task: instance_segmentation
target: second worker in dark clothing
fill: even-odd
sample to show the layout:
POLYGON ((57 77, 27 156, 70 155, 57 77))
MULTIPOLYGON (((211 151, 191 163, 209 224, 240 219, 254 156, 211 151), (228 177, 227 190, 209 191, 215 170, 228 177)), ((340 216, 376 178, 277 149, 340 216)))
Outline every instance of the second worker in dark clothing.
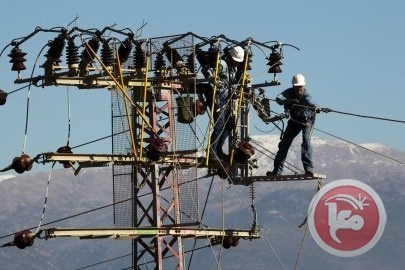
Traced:
POLYGON ((237 82, 237 78, 236 74, 238 70, 237 68, 239 63, 243 62, 245 53, 242 47, 236 46, 231 48, 224 58, 224 60, 220 60, 218 67, 217 78, 215 78, 215 70, 211 67, 205 67, 201 70, 207 80, 208 79, 211 83, 215 82, 217 89, 215 100, 213 97, 213 92, 210 91, 205 93, 205 96, 209 105, 214 104, 213 113, 213 128, 210 141, 209 159, 213 161, 220 161, 228 159, 228 154, 225 154, 222 147, 232 131, 234 123, 230 110, 230 105, 229 100, 231 95, 234 90, 234 86, 237 82))
POLYGON ((285 90, 277 96, 276 101, 279 105, 284 105, 286 111, 289 111, 290 117, 285 131, 278 146, 279 149, 274 160, 274 167, 273 171, 266 173, 269 175, 281 175, 288 152, 291 145, 296 136, 302 131, 301 158, 305 172, 308 175, 313 176, 313 170, 311 136, 317 108, 317 104, 313 101, 311 96, 307 91, 305 87, 305 77, 301 74, 297 74, 293 76, 292 82, 293 86, 285 90))

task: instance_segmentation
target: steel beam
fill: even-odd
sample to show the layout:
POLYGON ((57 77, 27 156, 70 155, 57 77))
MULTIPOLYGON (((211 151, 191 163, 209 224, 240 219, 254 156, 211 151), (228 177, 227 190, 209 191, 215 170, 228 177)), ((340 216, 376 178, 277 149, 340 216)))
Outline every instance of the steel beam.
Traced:
POLYGON ((81 239, 98 239, 102 238, 121 239, 149 238, 158 237, 179 237, 193 239, 200 238, 213 238, 230 236, 235 236, 244 239, 256 239, 260 238, 259 232, 250 230, 236 229, 221 229, 199 228, 173 227, 159 227, 161 228, 153 227, 138 228, 56 228, 42 229, 40 234, 44 233, 44 238, 69 237, 77 237, 81 239))

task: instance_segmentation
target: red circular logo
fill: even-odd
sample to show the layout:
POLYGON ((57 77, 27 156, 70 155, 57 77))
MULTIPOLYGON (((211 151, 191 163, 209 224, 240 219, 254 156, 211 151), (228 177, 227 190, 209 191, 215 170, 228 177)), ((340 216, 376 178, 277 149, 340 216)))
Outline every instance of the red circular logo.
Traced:
POLYGON ((371 249, 379 240, 383 232, 386 222, 386 213, 382 201, 376 192, 369 186, 357 180, 345 179, 335 181, 324 186, 314 197, 310 205, 308 217, 308 223, 311 234, 317 244, 326 251, 334 255, 345 257, 350 257, 359 255, 364 253, 371 249))

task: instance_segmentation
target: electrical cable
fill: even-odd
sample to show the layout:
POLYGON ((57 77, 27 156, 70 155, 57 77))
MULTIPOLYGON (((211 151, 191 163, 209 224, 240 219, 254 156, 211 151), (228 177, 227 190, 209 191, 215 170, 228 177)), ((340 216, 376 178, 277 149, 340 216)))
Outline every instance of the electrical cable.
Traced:
MULTIPOLYGON (((373 150, 360 145, 345 139, 341 137, 339 137, 325 131, 323 131, 317 128, 313 127, 313 129, 325 134, 343 141, 356 146, 363 149, 391 160, 397 162, 401 164, 405 164, 405 162, 399 160, 383 154, 373 150)), ((345 114, 353 116, 381 120, 388 121, 401 123, 405 123, 405 121, 378 117, 362 115, 355 114, 342 112, 333 110, 328 108, 320 108, 320 111, 327 113, 329 112, 333 112, 345 114)), ((294 104, 294 106, 304 107, 313 109, 317 109, 316 108, 309 106, 294 104)), ((297 121, 293 119, 289 119, 292 120, 297 122, 297 121)))
MULTIPOLYGON (((251 139, 251 143, 252 142, 261 148, 261 150, 256 148, 254 149, 261 153, 267 157, 268 157, 274 160, 276 154, 272 152, 268 149, 261 145, 260 143, 253 139, 251 139), (265 152, 269 153, 274 156, 274 157, 271 157, 265 153, 265 152)), ((284 167, 294 173, 296 173, 300 171, 302 172, 304 171, 300 169, 296 166, 290 162, 286 161, 284 167)))
MULTIPOLYGON (((24 130, 24 139, 23 143, 22 154, 26 153, 25 152, 26 143, 27 139, 28 128, 29 116, 29 111, 30 99, 31 87, 32 83, 30 82, 28 86, 27 100, 26 111, 25 132, 24 130)), ((33 78, 36 65, 38 61, 39 57, 42 53, 44 49, 49 45, 47 44, 43 46, 36 58, 35 63, 32 69, 31 74, 31 78, 33 78)))
MULTIPOLYGON (((303 245, 306 239, 307 234, 308 230, 308 225, 307 221, 308 217, 308 213, 303 223, 298 226, 300 228, 305 225, 305 228, 303 238, 301 242, 299 250, 297 256, 295 264, 294 269, 295 270, 297 269, 299 260, 303 249, 303 245)), ((317 197, 319 193, 318 193, 321 188, 323 183, 322 179, 318 179, 318 181, 317 190, 315 194, 315 198, 317 197)), ((311 210, 312 212, 312 209, 311 210)))
POLYGON ((71 131, 71 110, 70 97, 69 92, 70 94, 69 87, 67 87, 67 96, 68 112, 68 129, 67 144, 65 145, 69 146, 71 131))
POLYGON ((35 232, 35 235, 38 234, 39 231, 41 226, 44 219, 47 203, 49 191, 50 181, 53 169, 56 162, 55 161, 52 165, 51 170, 49 174, 47 183, 46 187, 46 191, 44 203, 42 214, 40 220, 40 221, 37 228, 35 232))
MULTIPOLYGON (((278 255, 273 246, 268 238, 266 234, 263 234, 264 238, 265 238, 266 242, 275 256, 278 262, 284 270, 286 269, 284 264, 281 259, 278 255)), ((259 224, 258 227, 260 228, 259 224)))
POLYGON ((363 146, 350 141, 327 132, 316 128, 313 128, 316 130, 320 132, 348 143, 363 149, 391 160, 397 162, 401 164, 405 164, 405 162, 399 160, 386 155, 373 150, 365 147, 363 146))
POLYGON ((31 86, 30 85, 30 84, 23 86, 7 93, 9 95, 24 89, 31 86))
POLYGON ((379 117, 364 115, 357 114, 351 113, 338 111, 331 109, 330 112, 332 112, 342 114, 353 116, 364 118, 374 119, 379 120, 395 122, 400 123, 405 123, 405 121, 401 120, 397 120, 393 119, 379 117))
MULTIPOLYGON (((376 117, 369 116, 359 115, 331 110, 331 112, 345 114, 353 116, 369 118, 381 120, 397 122, 401 123, 405 123, 405 121, 396 120, 376 117)), ((44 217, 48 193, 48 188, 50 179, 50 175, 49 177, 47 186, 47 190, 45 198, 45 203, 42 216, 40 222, 39 226, 37 228, 37 232, 38 232, 44 217)), ((379 153, 366 148, 343 139, 322 131, 318 129, 315 130, 317 130, 324 133, 334 137, 350 143, 365 149, 375 153, 379 155, 379 153)), ((25 138, 26 138, 27 132, 28 121, 29 103, 29 95, 28 93, 27 108, 27 116, 26 121, 25 138)), ((69 144, 70 138, 70 104, 69 106, 69 112, 68 135, 68 139, 67 144, 69 144)), ((25 145, 26 139, 25 139, 24 143, 23 152, 24 154, 25 149, 25 145)), ((403 162, 393 159, 394 160, 403 164, 405 164, 403 162)), ((102 138, 103 139, 111 137, 112 135, 102 138)), ((125 132, 128 132, 126 131, 128 130, 117 133, 118 134, 125 132)), ((284 270, 284 266, 281 261, 280 261, 283 268, 284 270)), ((133 198, 125 200, 125 201, 132 200, 133 198)), ((83 145, 75 146, 77 147, 85 145, 84 143, 83 145)), ((388 158, 387 156, 380 154, 381 155, 388 158)), ((53 162, 52 169, 55 164, 53 162)), ((29 88, 29 94, 30 92, 30 83, 29 88)), ((15 90, 11 92, 15 92, 17 90, 15 90)), ((204 207, 204 212, 205 210, 205 205, 204 207)), ((87 213, 91 211, 86 211, 87 213)), ((96 140, 97 141, 102 139, 100 139, 96 140)), ((277 255, 276 253, 277 258, 279 259, 277 255)), ((85 269, 83 268, 78 268, 81 269, 85 269)), ((115 205, 117 202, 116 203, 112 204, 115 205)), ((73 217, 75 216, 71 216, 69 217, 73 217)), ((208 196, 207 199, 208 201, 208 196)), ((2 238, 1 236, 0 239, 2 238)), ((298 262, 298 257, 297 260, 298 262)))
MULTIPOLYGON (((205 213, 206 208, 208 201, 209 196, 211 192, 211 189, 213 184, 214 176, 211 179, 211 181, 207 192, 207 196, 204 205, 201 215, 200 220, 202 220, 205 213)), ((194 241, 193 246, 191 250, 192 250, 190 257, 188 266, 188 270, 190 270, 191 264, 193 258, 194 252, 195 247, 197 243, 197 239, 194 239, 194 241)))
POLYGON ((303 245, 305 241, 307 235, 308 229, 308 225, 306 225, 305 228, 304 233, 299 249, 297 257, 295 262, 294 269, 295 270, 297 269, 299 260, 301 255, 301 253, 303 249, 303 245))
MULTIPOLYGON (((196 251, 197 249, 197 251, 211 246, 210 244, 206 246, 202 246, 195 249, 196 251)), ((155 263, 155 260, 153 261, 144 262, 143 264, 140 264, 140 266, 145 265, 152 263, 155 263)), ((164 259, 172 258, 173 257, 177 255, 172 254, 174 255, 170 255, 163 258, 164 259)), ((121 270, 128 270, 133 269, 132 265, 131 267, 128 267, 120 269, 121 270)), ((190 252, 191 251, 185 251, 184 253, 186 254, 190 252)))
MULTIPOLYGON (((200 223, 203 219, 203 216, 205 212, 206 206, 208 202, 209 195, 210 195, 213 182, 215 175, 213 175, 211 179, 211 181, 209 189, 207 193, 207 195, 204 206, 203 211, 200 217, 199 216, 200 223)), ((213 248, 212 244, 210 244, 211 250, 218 266, 219 266, 220 262, 220 259, 218 259, 213 248)), ((197 210, 198 206, 198 202, 195 202, 194 198, 195 197, 191 196, 193 199, 193 203, 197 210)), ((182 185, 183 184, 187 184, 191 182, 192 181, 186 181, 186 182, 178 184, 178 186, 182 185)), ((189 265, 191 264, 191 260, 193 255, 193 252, 192 254, 189 261, 190 262, 189 265)), ((195 239, 194 245, 192 250, 194 249, 197 239, 195 239)), ((181 166, 178 162, 177 165, 178 166, 181 171, 181 166)), ((204 231, 205 229, 208 226, 203 226, 204 231)), ((207 235, 207 240, 210 241, 210 240, 207 235)), ((160 199, 164 199, 165 201, 165 197, 160 199)), ((188 188, 188 185, 187 186, 188 188)))
MULTIPOLYGON (((122 203, 133 200, 135 198, 130 198, 128 199, 127 199, 113 203, 95 208, 82 212, 65 217, 48 222, 43 224, 43 226, 44 226, 56 223, 63 221, 80 216, 86 214, 90 213, 107 208, 113 206, 113 205, 122 203)), ((11 233, 13 234, 3 235, 5 236, 0 236, 0 240, 1 239, 12 236, 16 233, 11 233)), ((31 230, 36 228, 38 226, 34 226, 34 227, 27 228, 26 230, 31 230)))
MULTIPOLYGON (((268 236, 264 236, 266 240, 267 243, 274 254, 278 261, 282 267, 284 270, 285 268, 285 267, 281 259, 278 255, 270 241, 267 237, 268 236)), ((236 192, 240 200, 251 215, 253 218, 254 220, 255 218, 254 214, 246 204, 245 201, 242 200, 241 197, 240 191, 235 187, 238 185, 233 184, 233 188, 236 192)), ((232 179, 231 179, 226 171, 225 171, 228 176, 229 180, 230 178, 230 183, 233 183, 232 179)), ((256 226, 260 227, 259 224, 256 226)))
POLYGON ((341 114, 358 117, 365 118, 373 119, 378 120, 389 121, 391 122, 404 123, 405 125, 405 121, 403 120, 399 120, 387 118, 373 116, 356 114, 347 112, 338 111, 328 108, 315 108, 311 106, 302 105, 298 104, 294 104, 293 106, 308 108, 313 109, 319 109, 318 113, 319 112, 323 112, 327 113, 332 112, 336 113, 341 114))
POLYGON ((133 254, 134 253, 130 253, 128 254, 122 255, 120 256, 105 260, 95 263, 78 268, 74 269, 75 270, 80 270, 89 268, 103 264, 116 260, 121 259, 125 257, 132 256, 133 254))
POLYGON ((129 130, 124 130, 113 134, 102 137, 91 141, 80 144, 73 147, 70 148, 73 149, 88 145, 89 144, 97 142, 102 140, 107 139, 120 134, 127 132, 129 130))

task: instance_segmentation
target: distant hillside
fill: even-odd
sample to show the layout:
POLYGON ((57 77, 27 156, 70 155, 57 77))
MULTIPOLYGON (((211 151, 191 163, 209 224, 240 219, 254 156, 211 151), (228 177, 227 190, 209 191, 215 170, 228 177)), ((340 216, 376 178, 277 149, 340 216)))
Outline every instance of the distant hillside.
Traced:
MULTIPOLYGON (((352 269, 402 269, 405 262, 403 255, 405 251, 405 237, 402 230, 405 223, 405 184, 405 165, 343 142, 313 138, 315 167, 315 172, 327 175, 325 183, 345 178, 363 181, 373 187, 383 200, 387 212, 388 220, 385 232, 376 247, 361 256, 344 259, 330 255, 318 247, 304 227, 298 228, 305 217, 310 201, 316 190, 317 181, 255 183, 255 204, 258 211, 258 221, 261 231, 262 239, 251 241, 240 241, 238 246, 223 250, 219 258, 219 247, 209 248, 194 253, 191 269, 217 269, 216 260, 221 260, 221 269, 294 269, 297 261, 297 269, 329 270, 352 269)), ((15 247, 0 248, 1 269, 74 269, 131 253, 130 241, 105 239, 99 240, 79 240, 75 238, 59 238, 46 241, 37 238, 32 247, 20 250, 15 247)), ((107 168, 85 169, 76 177, 70 169, 61 169, 53 171, 50 180, 48 199, 44 223, 79 213, 91 209, 112 203, 111 169, 107 168)), ((28 174, 28 173, 0 181, 0 237, 13 233, 22 229, 37 226, 41 216, 49 173, 28 174)), ((242 185, 231 185, 225 180, 215 179, 203 222, 213 228, 222 226, 222 220, 226 221, 224 227, 249 229, 252 225, 251 203, 251 189, 242 185)), ((102 210, 59 222, 45 227, 113 226, 112 208, 108 207, 102 210)), ((267 151, 257 146, 256 156, 259 168, 253 174, 260 175, 272 169, 272 153, 277 151, 278 136, 259 136, 254 138, 254 143, 260 143, 267 151)), ((405 162, 405 153, 377 144, 369 144, 364 146, 392 158, 405 162)), ((131 265, 130 255, 121 259, 85 269, 125 269, 131 265)), ((289 153, 288 162, 302 170, 300 159, 300 141, 296 140, 289 153)), ((202 179, 199 184, 201 190, 200 205, 204 202, 210 179, 202 179)), ((12 241, 11 236, 0 239, 0 245, 12 241)), ((193 240, 185 240, 187 248, 193 244, 193 240)))

